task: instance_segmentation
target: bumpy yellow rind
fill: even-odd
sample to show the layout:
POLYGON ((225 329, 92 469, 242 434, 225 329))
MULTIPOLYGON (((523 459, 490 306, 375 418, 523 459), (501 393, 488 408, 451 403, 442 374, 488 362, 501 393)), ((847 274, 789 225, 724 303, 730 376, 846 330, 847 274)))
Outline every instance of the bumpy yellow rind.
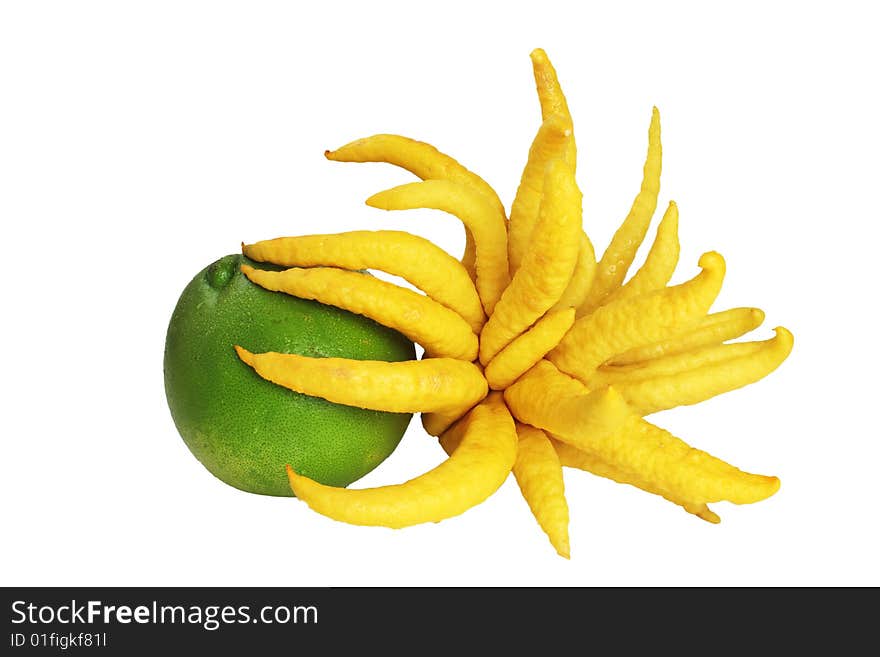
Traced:
POLYGON ((562 466, 579 469, 601 477, 609 479, 618 483, 631 485, 652 494, 658 495, 677 505, 681 506, 684 510, 708 522, 715 524, 720 523, 720 517, 716 514, 704 503, 697 503, 679 498, 632 474, 624 471, 607 463, 594 454, 577 448, 567 443, 551 437, 552 444, 556 450, 562 466))
POLYGON ((379 323, 394 329, 425 348, 426 354, 433 357, 446 357, 469 361, 476 359, 478 349, 478 339, 470 326, 460 315, 430 298, 410 290, 361 273, 328 267, 310 268, 293 268, 278 272, 261 270, 243 264, 241 270, 250 280, 264 288, 338 307, 370 318, 379 323))
POLYGON ((558 344, 576 320, 574 308, 547 313, 528 330, 515 339, 493 358, 485 368, 485 376, 492 390, 504 390, 524 373, 536 364, 552 349, 558 344))
POLYGON ((643 178, 640 190, 633 203, 627 216, 613 237, 599 262, 593 285, 584 302, 578 310, 578 317, 588 314, 601 304, 603 299, 620 287, 646 233, 656 207, 659 193, 662 158, 659 111, 654 107, 649 130, 648 150, 643 172, 643 178))
POLYGON ((394 362, 359 360, 340 358, 316 358, 276 352, 252 353, 236 345, 238 356, 263 378, 299 393, 323 398, 335 403, 382 411, 402 413, 431 412, 447 412, 464 407, 469 408, 485 397, 488 391, 486 382, 479 369, 472 363, 449 358, 435 358, 420 360, 394 362))
MULTIPOLYGON (((405 169, 424 180, 438 179, 457 182, 473 187, 488 197, 501 214, 505 213, 504 206, 494 189, 484 180, 451 157, 441 152, 430 144, 394 134, 378 134, 369 137, 356 140, 337 149, 325 151, 325 157, 331 161, 348 162, 385 162, 405 169)), ((462 258, 462 263, 474 279, 475 276, 473 238, 465 227, 466 239, 465 253, 462 258)))
POLYGON ((671 201, 658 227, 655 239, 643 265, 627 283, 609 295, 602 301, 602 305, 621 299, 633 298, 662 288, 667 285, 673 274, 678 262, 680 247, 678 236, 678 212, 677 205, 671 201))
POLYGON ((595 442, 610 438, 633 415, 624 399, 611 387, 591 393, 576 380, 562 373, 548 361, 543 360, 504 391, 504 399, 514 417, 522 423, 531 425, 560 436, 584 449, 589 449, 595 442))
MULTIPOLYGON (((685 370, 657 376, 643 380, 619 383, 614 386, 639 415, 647 415, 679 406, 696 404, 723 393, 737 389, 758 381, 776 369, 789 355, 793 346, 793 335, 783 327, 776 327, 776 337, 766 341, 755 343, 724 345, 715 348, 723 354, 725 350, 731 353, 730 358, 706 359, 703 364, 685 370)), ((721 356, 718 352, 708 352, 712 356, 721 356)))
POLYGON ((698 321, 704 316, 721 289, 725 270, 724 259, 714 251, 703 255, 699 262, 702 272, 686 283, 662 289, 630 299, 624 299, 599 307, 591 314, 580 318, 557 347, 547 356, 559 369, 586 383, 600 365, 622 352, 671 337, 698 321))
POLYGON ((437 209, 454 215, 466 226, 474 241, 474 260, 476 288, 487 315, 491 315, 494 306, 509 282, 507 247, 507 229, 505 217, 484 193, 461 183, 447 180, 429 180, 400 186, 372 195, 366 202, 369 206, 387 210, 402 210, 422 208, 437 209))
POLYGON ((679 354, 711 345, 717 345, 745 334, 761 325, 765 316, 763 311, 757 308, 741 307, 710 314, 702 318, 698 322, 667 339, 651 344, 629 350, 610 359, 609 364, 618 365, 627 365, 679 354))
POLYGON ((376 231, 353 231, 335 234, 282 237, 242 246, 243 254, 253 260, 289 267, 331 266, 352 270, 373 269, 403 278, 433 299, 462 316, 475 332, 479 332, 486 320, 478 293, 466 270, 461 263, 431 241, 404 231, 380 230, 376 231))
POLYGON ((564 492, 564 485, 560 460, 549 439, 544 432, 536 428, 518 423, 517 428, 519 439, 516 461, 513 467, 513 472, 522 494, 538 523, 547 535, 551 543, 559 555, 565 558, 570 558, 569 526, 569 511, 564 492))
POLYGON ((352 524, 399 528, 427 522, 436 522, 455 516, 484 501, 502 485, 514 465, 518 440, 513 420, 498 393, 493 393, 471 411, 461 442, 449 458, 431 471, 401 484, 359 490, 326 486, 295 472, 288 465, 287 472, 291 488, 296 496, 317 512, 334 519, 352 524))
MULTIPOLYGON (((508 248, 511 275, 516 273, 530 248, 539 219, 539 215, 544 192, 547 167, 554 160, 566 161, 565 154, 572 132, 570 119, 557 114, 552 114, 543 121, 532 144, 510 212, 508 248)), ((572 164, 568 163, 574 177, 574 169, 572 164)))
POLYGON ((515 338, 529 327, 557 302, 571 279, 578 255, 581 220, 581 194, 576 184, 571 168, 561 160, 555 160, 547 167, 544 197, 541 206, 540 217, 529 248, 522 263, 496 306, 480 335, 480 361, 485 365, 515 338))

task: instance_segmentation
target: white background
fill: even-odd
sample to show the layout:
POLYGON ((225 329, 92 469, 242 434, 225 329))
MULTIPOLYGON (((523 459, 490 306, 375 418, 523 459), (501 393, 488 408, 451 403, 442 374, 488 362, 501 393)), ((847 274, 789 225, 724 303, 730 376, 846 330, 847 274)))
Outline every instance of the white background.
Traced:
MULTIPOLYGON (((877 562, 878 432, 875 416, 877 373, 878 100, 876 23, 866 3, 737 3, 721 10, 706 3, 610 3, 600 10, 577 3, 458 3, 5 2, 0 10, 0 214, 6 257, 2 330, 4 391, 0 472, 0 583, 10 585, 880 585, 877 562), (326 163, 322 151, 375 132, 396 132, 432 142, 489 180, 509 206, 539 117, 528 53, 545 47, 557 68, 576 121, 586 228, 600 251, 626 212, 639 184, 652 104, 661 109, 664 149, 661 208, 674 198, 681 209, 682 259, 676 282, 694 275, 699 253, 716 248, 728 258, 728 276, 716 308, 755 304, 768 313, 754 340, 783 324, 795 333, 795 351, 777 372, 755 385, 699 405, 666 412, 656 420, 689 442, 751 471, 781 476, 783 488, 773 499, 751 506, 715 505, 724 522, 714 527, 651 495, 576 471, 565 472, 571 516, 572 560, 558 558, 526 508, 512 477, 491 500, 455 519, 399 531, 348 526, 315 514, 299 501, 246 495, 217 481, 188 453, 167 412, 162 379, 163 334, 178 295, 196 271, 245 242, 288 234, 384 227, 416 231, 458 254, 463 244, 459 224, 438 213, 381 213, 362 204, 370 194, 413 178, 388 166, 326 163)), ((397 453, 356 486, 401 482, 439 463, 443 452, 414 419, 397 453)))

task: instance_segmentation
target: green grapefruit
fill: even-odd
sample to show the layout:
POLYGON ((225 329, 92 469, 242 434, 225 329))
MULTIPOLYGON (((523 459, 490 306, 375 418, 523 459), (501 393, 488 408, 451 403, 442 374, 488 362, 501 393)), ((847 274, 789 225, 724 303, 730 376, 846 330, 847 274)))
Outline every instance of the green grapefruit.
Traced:
POLYGON ((340 357, 365 360, 401 361, 415 358, 414 345, 401 334, 364 317, 340 309, 264 289, 250 282, 239 270, 243 262, 266 269, 271 266, 252 262, 240 255, 227 255, 204 269, 185 288, 172 315, 167 332, 164 357, 165 392, 174 423, 190 451, 214 476, 239 489, 264 495, 291 496, 284 465, 290 464, 296 471, 327 485, 346 486, 374 469, 396 448, 412 416, 408 414, 388 413, 340 405, 288 390, 265 380, 237 358, 232 346, 237 344, 253 352, 271 351, 317 357, 340 357))

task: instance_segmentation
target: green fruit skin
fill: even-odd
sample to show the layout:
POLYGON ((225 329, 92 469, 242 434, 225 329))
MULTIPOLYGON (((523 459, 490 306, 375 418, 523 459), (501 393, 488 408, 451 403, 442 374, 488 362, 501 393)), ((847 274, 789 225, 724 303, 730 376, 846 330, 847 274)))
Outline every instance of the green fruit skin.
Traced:
POLYGON ((397 332, 364 317, 322 304, 263 289, 249 281, 239 270, 242 263, 270 270, 273 266, 252 262, 240 255, 227 255, 204 269, 185 288, 172 315, 167 332, 164 357, 165 392, 175 425, 191 452, 214 476, 241 490, 264 495, 292 496, 284 465, 289 464, 298 472, 330 486, 347 486, 376 467, 396 448, 411 418, 410 414, 388 413, 340 405, 291 391, 261 378, 235 355, 233 345, 237 344, 255 353, 272 351, 316 357, 340 357, 365 360, 401 361, 415 359, 414 344, 397 332))

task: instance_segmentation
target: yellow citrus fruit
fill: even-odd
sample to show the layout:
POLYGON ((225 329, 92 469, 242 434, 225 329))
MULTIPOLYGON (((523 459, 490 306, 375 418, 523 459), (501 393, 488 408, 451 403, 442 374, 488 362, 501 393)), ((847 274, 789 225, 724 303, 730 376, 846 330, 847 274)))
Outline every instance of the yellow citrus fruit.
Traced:
POLYGON ((401 361, 415 359, 414 345, 402 335, 367 318, 319 303, 261 289, 240 273, 242 262, 260 268, 272 268, 236 255, 226 256, 205 268, 185 287, 171 318, 165 342, 164 369, 166 395, 175 425, 191 452, 214 475, 234 487, 254 493, 282 496, 292 496, 285 469, 285 464, 324 484, 344 487, 374 469, 396 448, 411 418, 410 414, 388 413, 335 404, 319 398, 299 394, 264 380, 236 356, 233 346, 237 344, 253 352, 281 352, 316 357, 340 357, 364 360, 401 361))

